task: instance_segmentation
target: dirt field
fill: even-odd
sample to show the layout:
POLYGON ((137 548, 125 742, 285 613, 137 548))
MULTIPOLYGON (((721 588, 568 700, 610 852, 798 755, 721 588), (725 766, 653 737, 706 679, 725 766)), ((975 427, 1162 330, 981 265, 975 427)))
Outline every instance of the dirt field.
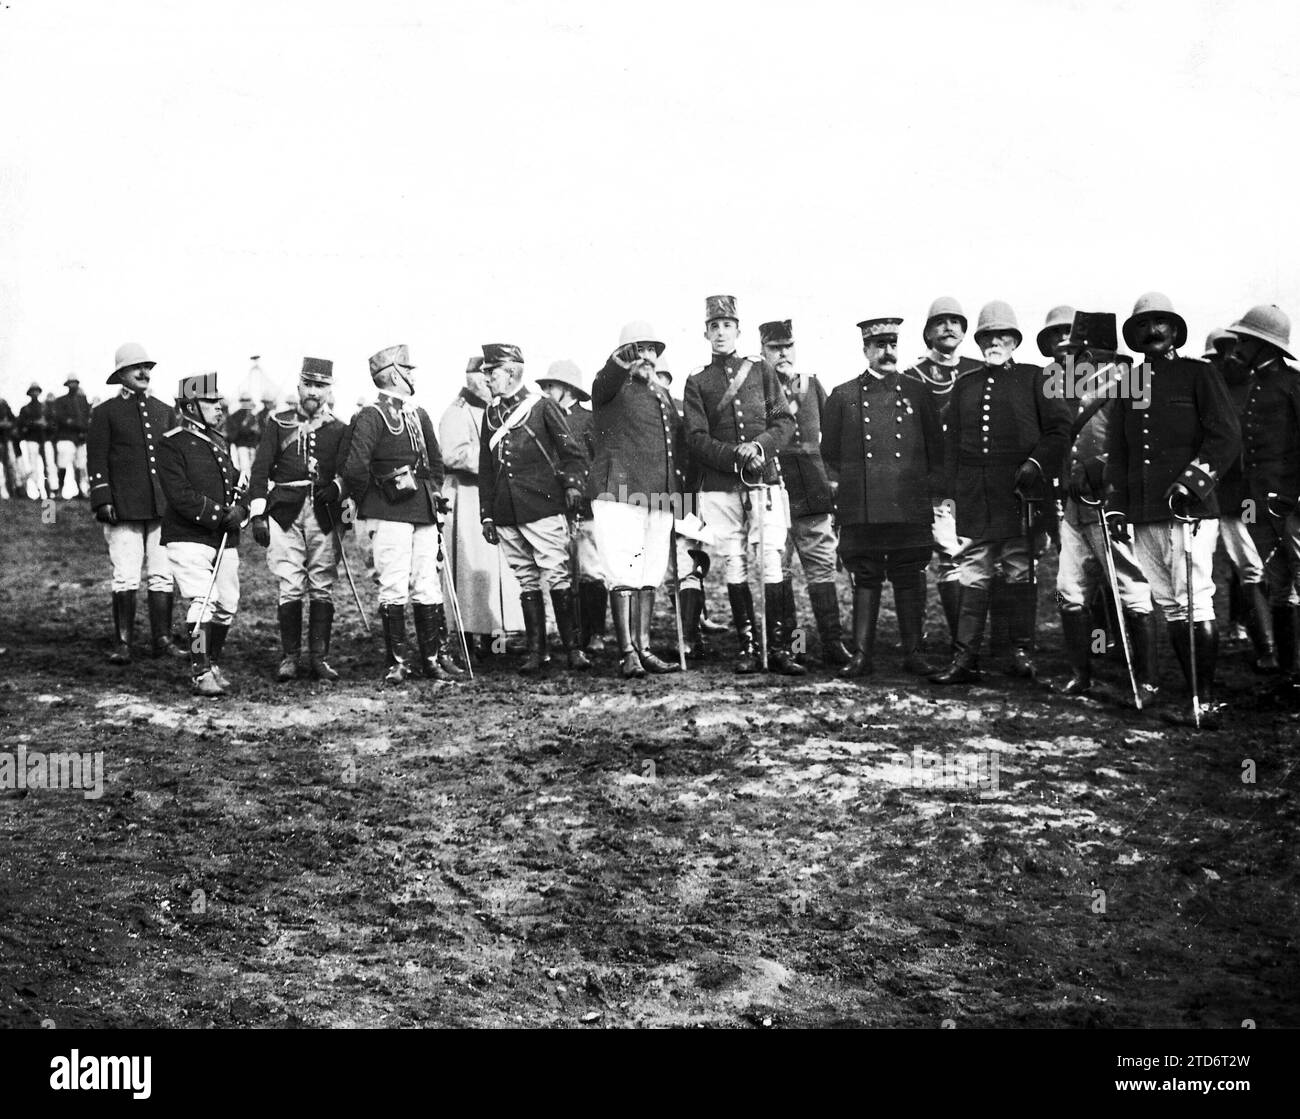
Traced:
MULTIPOLYGON (((238 694, 217 703, 191 699, 180 662, 105 663, 110 616, 106 549, 85 503, 60 504, 51 526, 32 502, 0 504, 0 751, 103 751, 107 784, 98 800, 69 789, 0 792, 0 1026, 138 1026, 1063 1026, 1300 1026, 1297 889, 1297 717, 1264 704, 1239 647, 1228 646, 1223 676, 1237 705, 1221 731, 1193 733, 1102 700, 1069 701, 991 670, 983 686, 942 690, 898 673, 892 613, 886 609, 877 675, 864 684, 734 676, 726 657, 702 672, 624 684, 608 658, 585 679, 556 669, 540 683, 525 683, 505 661, 471 686, 380 689, 381 649, 366 644, 352 605, 340 601, 336 640, 340 685, 276 684, 274 593, 259 547, 243 545, 244 606, 225 656, 238 694)), ((1061 674, 1050 561, 1042 572, 1043 667, 1061 674)), ((1165 692, 1183 696, 1176 666, 1164 648, 1165 692)))

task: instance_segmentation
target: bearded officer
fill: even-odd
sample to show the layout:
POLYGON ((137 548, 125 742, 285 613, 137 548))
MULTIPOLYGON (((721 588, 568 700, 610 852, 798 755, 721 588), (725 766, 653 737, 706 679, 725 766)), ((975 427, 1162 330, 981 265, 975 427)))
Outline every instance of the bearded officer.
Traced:
POLYGON ((227 694, 230 684, 221 667, 222 651, 240 602, 238 535, 249 514, 225 438, 226 407, 218 391, 216 373, 203 373, 181 380, 175 409, 181 424, 164 434, 157 456, 158 475, 166 500, 161 536, 179 592, 190 602, 186 621, 194 635, 191 640, 191 682, 193 694, 210 697, 227 694))
POLYGON ((945 490, 955 498, 956 532, 972 542, 962 550, 958 571, 960 589, 956 651, 949 669, 930 678, 936 684, 956 684, 978 680, 978 664, 988 612, 994 568, 1001 561, 1011 608, 1013 659, 1009 672, 1018 676, 1034 676, 1033 651, 1036 589, 1030 578, 1030 545, 1022 521, 1021 501, 1047 501, 1050 472, 1055 470, 1065 454, 1071 417, 1066 402, 1048 391, 1042 367, 1012 360, 1023 338, 1011 306, 996 300, 981 308, 974 339, 984 355, 984 369, 962 376, 954 386, 945 432, 945 490))
MULTIPOLYGON (((667 572, 674 520, 683 512, 684 430, 680 416, 666 388, 654 374, 665 345, 650 324, 637 320, 622 327, 618 346, 597 375, 593 385, 595 459, 592 471, 593 511, 596 547, 612 587, 612 616, 625 678, 674 672, 679 665, 661 660, 651 649, 651 630, 656 589, 667 572)), ((701 592, 682 587, 680 605, 685 630, 698 623, 701 592)))
POLYGON ((120 385, 120 392, 101 403, 92 411, 87 440, 87 459, 91 485, 90 500, 96 518, 102 525, 112 570, 112 604, 115 638, 110 663, 129 663, 142 564, 146 573, 152 654, 184 656, 171 639, 175 587, 167 552, 161 537, 165 500, 157 469, 157 452, 165 432, 177 423, 173 408, 148 393, 154 364, 140 344, 126 343, 115 354, 115 368, 106 383, 120 385))
POLYGON ((898 318, 884 317, 859 321, 868 368, 859 377, 831 391, 822 425, 821 452, 832 477, 838 481, 836 509, 840 530, 840 553, 854 583, 854 653, 840 674, 848 678, 871 674, 876 628, 884 578, 892 582, 906 672, 929 673, 920 651, 925 603, 925 570, 932 552, 934 507, 941 503, 944 478, 942 429, 933 395, 916 379, 897 371, 898 318))
POLYGON ((484 415, 479 469, 483 534, 488 543, 499 544, 520 584, 528 651, 520 672, 533 675, 548 664, 543 583, 548 587, 569 668, 583 670, 591 666, 580 646, 573 613, 566 519, 579 513, 589 465, 582 444, 572 434, 562 411, 553 400, 523 387, 524 359, 519 346, 495 342, 483 346, 484 368, 493 397, 484 415))
POLYGON ((253 539, 267 550, 268 567, 279 583, 278 620, 283 654, 276 678, 285 682, 298 677, 304 597, 308 600, 309 663, 312 676, 328 682, 339 679, 328 660, 334 608, 331 591, 336 581, 343 522, 341 496, 348 427, 332 414, 332 361, 308 357, 303 362, 298 385, 298 406, 273 414, 265 426, 253 464, 249 495, 253 539))
POLYGON ((445 473, 431 420, 425 410, 412 402, 415 376, 407 345, 392 345, 369 358, 370 374, 379 397, 353 416, 349 448, 343 471, 345 497, 356 501, 371 541, 386 654, 385 683, 400 684, 412 673, 406 637, 406 606, 410 601, 419 651, 418 670, 427 678, 446 683, 458 678, 448 670, 442 647, 445 617, 438 565, 439 535, 438 519, 444 504, 440 491, 445 473))
POLYGON ((699 515, 715 534, 716 548, 724 557, 728 596, 739 640, 738 673, 753 673, 759 668, 754 641, 755 614, 748 579, 748 548, 759 543, 759 516, 763 518, 764 553, 759 557, 763 580, 770 669, 786 675, 803 675, 805 670, 790 656, 783 601, 781 558, 787 536, 787 510, 781 480, 779 452, 791 442, 796 427, 774 368, 762 357, 740 358, 735 351, 740 330, 734 296, 707 296, 705 335, 712 351, 711 362, 688 377, 684 397, 686 436, 694 468, 699 472, 699 515), (742 484, 742 476, 765 483, 750 490, 742 484))
POLYGON ((1128 348, 1143 354, 1146 391, 1137 399, 1119 399, 1115 418, 1108 428, 1108 456, 1104 480, 1113 492, 1113 506, 1133 527, 1136 558, 1166 619, 1170 640, 1190 686, 1193 665, 1203 706, 1213 714, 1213 690, 1219 635, 1214 615, 1212 565, 1218 530, 1216 483, 1240 452, 1240 427, 1221 376, 1209 363, 1177 354, 1187 337, 1187 325, 1164 294, 1152 291, 1140 297, 1122 331, 1128 348), (1184 529, 1174 514, 1198 519, 1192 535, 1192 608, 1189 614, 1184 529))
POLYGON ((759 329, 764 359, 776 370, 795 428, 793 441, 778 453, 789 506, 790 528, 783 557, 783 598, 787 638, 795 635, 796 619, 792 564, 796 550, 802 565, 820 641, 822 662, 839 667, 849 663, 850 656, 844 645, 835 575, 837 543, 834 526, 834 502, 831 482, 821 452, 822 419, 828 395, 816 375, 796 371, 796 353, 791 319, 761 323, 759 329))

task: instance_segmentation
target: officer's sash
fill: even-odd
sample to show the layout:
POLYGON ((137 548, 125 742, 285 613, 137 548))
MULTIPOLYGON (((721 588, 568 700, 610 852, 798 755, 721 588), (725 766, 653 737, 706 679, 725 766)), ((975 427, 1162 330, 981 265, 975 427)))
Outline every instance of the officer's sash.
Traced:
POLYGON ((535 405, 541 398, 540 394, 529 393, 510 413, 495 432, 489 437, 489 449, 495 451, 500 442, 508 432, 523 423, 535 405))
POLYGON ((719 402, 714 420, 714 426, 716 426, 725 410, 735 399, 750 371, 753 367, 753 362, 747 359, 741 363, 737 371, 730 380, 719 402))

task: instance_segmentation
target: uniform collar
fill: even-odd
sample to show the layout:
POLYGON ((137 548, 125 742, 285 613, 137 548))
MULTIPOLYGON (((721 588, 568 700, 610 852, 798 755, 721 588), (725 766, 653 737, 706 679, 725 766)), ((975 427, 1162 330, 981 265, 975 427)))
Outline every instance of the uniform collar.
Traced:
POLYGON ((934 349, 930 349, 925 357, 935 365, 950 368, 954 368, 958 366, 961 359, 955 352, 950 355, 945 355, 934 349))
POLYGON ((710 358, 710 364, 719 368, 725 369, 728 362, 736 356, 735 350, 727 354, 721 354, 711 353, 710 358))

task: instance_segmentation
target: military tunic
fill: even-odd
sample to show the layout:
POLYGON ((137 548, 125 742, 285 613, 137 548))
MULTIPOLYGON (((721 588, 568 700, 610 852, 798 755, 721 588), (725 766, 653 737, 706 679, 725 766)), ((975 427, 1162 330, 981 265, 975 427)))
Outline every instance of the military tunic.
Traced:
POLYGON ((346 496, 357 500, 359 517, 431 526, 435 520, 436 502, 444 479, 444 468, 431 421, 423 408, 404 406, 404 398, 381 392, 378 401, 362 409, 353 417, 349 449, 342 471, 346 496), (403 467, 410 467, 416 479, 416 490, 394 501, 382 491, 379 479, 403 467))
POLYGON ((341 472, 347 456, 348 426, 331 415, 319 422, 312 422, 291 408, 274 415, 265 427, 253 464, 249 497, 253 503, 264 502, 266 514, 285 530, 296 520, 310 494, 316 520, 321 530, 329 534, 336 527, 343 528, 341 496, 327 503, 318 500, 317 495, 334 483, 342 490, 341 472))
POLYGON ((779 378, 772 366, 763 359, 714 354, 710 363, 688 377, 684 398, 686 437, 693 461, 699 466, 701 491, 737 492, 740 485, 734 457, 739 445, 755 441, 763 448, 765 465, 764 480, 773 485, 781 481, 779 453, 792 442, 796 425, 786 405, 779 378), (751 366, 739 390, 726 400, 729 384, 745 362, 751 366))
POLYGON ((223 530, 218 526, 231 505, 235 503, 238 478, 224 439, 186 424, 165 432, 157 456, 158 477, 166 499, 162 528, 162 544, 196 543, 213 548, 219 547, 224 537, 232 548, 239 544, 240 528, 223 530))
POLYGON ((1300 377, 1279 360, 1254 369, 1241 419, 1243 466, 1249 500, 1254 503, 1255 515, 1249 529, 1260 557, 1267 557, 1267 578, 1272 606, 1282 608, 1293 595, 1300 595, 1300 513, 1294 504, 1300 501, 1300 377), (1282 516, 1269 512, 1270 494, 1278 495, 1271 504, 1282 516))
POLYGON ((172 407, 145 393, 135 393, 125 389, 119 395, 106 399, 92 411, 87 448, 91 488, 90 499, 93 509, 112 503, 120 521, 150 521, 162 518, 165 501, 158 473, 157 457, 164 433, 177 422, 172 407))
POLYGON ((779 452, 780 468, 787 492, 791 517, 798 518, 832 513, 835 507, 829 479, 821 450, 823 417, 828 395, 816 375, 797 375, 783 388, 795 425, 792 441, 779 452))
POLYGON ((526 396, 522 389, 509 399, 492 402, 485 411, 481 433, 479 476, 483 519, 492 519, 498 527, 519 525, 566 513, 565 489, 585 489, 588 463, 583 445, 573 434, 559 405, 549 398, 537 397, 524 419, 503 435, 494 448, 491 444, 492 437, 526 396))

